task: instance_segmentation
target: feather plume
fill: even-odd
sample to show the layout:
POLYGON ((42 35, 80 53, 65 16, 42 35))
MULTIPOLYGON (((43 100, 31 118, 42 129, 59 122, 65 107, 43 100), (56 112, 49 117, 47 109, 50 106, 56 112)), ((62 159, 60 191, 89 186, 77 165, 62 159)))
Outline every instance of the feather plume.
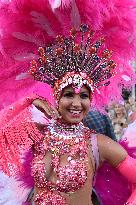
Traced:
POLYGON ((93 105, 101 108, 114 98, 119 100, 121 96, 122 84, 123 84, 127 87, 131 86, 132 84, 136 82, 135 75, 129 62, 130 61, 136 58, 136 34, 135 30, 136 26, 136 0, 98 0, 94 1, 90 0, 85 1, 83 0, 71 0, 53 1, 41 0, 37 1, 33 0, 28 1, 26 0, 13 0, 11 1, 0 1, 0 58, 1 62, 0 79, 0 86, 1 90, 0 95, 0 109, 18 99, 34 89, 37 84, 31 79, 16 80, 19 75, 28 71, 29 67, 30 56, 36 59, 37 47, 46 45, 51 43, 55 36, 61 34, 67 36, 72 26, 78 29, 80 22, 88 24, 97 33, 96 40, 103 35, 105 38, 105 47, 113 51, 113 59, 118 65, 116 70, 117 74, 113 79, 108 87, 100 89, 98 93, 94 96, 93 105), (128 76, 127 78, 123 78, 124 75, 128 76), (56 6, 51 7, 51 3, 56 6), (111 90, 113 95, 111 97, 111 90), (130 81, 126 80, 130 78, 130 81))
POLYGON ((81 23, 81 19, 79 11, 75 1, 73 1, 71 13, 71 21, 72 27, 73 27, 78 30, 79 30, 81 23))
POLYGON ((51 4, 52 10, 53 10, 61 6, 61 0, 49 0, 50 6, 51 4))

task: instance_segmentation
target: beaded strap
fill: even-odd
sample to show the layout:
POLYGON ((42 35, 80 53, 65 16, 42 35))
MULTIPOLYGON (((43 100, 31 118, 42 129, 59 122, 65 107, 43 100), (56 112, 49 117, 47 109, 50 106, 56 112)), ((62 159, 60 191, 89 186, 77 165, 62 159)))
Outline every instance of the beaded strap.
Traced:
POLYGON ((91 138, 92 150, 95 163, 95 170, 96 172, 99 166, 99 151, 97 142, 97 138, 96 134, 92 134, 91 138))
POLYGON ((99 168, 99 151, 97 142, 97 138, 96 134, 92 134, 91 137, 92 150, 93 156, 95 163, 95 171, 93 179, 93 186, 95 186, 96 177, 98 168, 99 168))

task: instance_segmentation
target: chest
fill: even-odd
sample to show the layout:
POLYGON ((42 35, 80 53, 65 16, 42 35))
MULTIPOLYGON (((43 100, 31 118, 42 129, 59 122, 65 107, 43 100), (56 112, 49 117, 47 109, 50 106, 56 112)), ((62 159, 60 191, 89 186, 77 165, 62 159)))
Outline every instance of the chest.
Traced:
POLYGON ((73 133, 65 134, 64 136, 51 133, 49 129, 46 133, 46 137, 39 143, 35 147, 35 154, 34 159, 32 163, 32 175, 34 176, 35 182, 37 187, 47 187, 50 183, 50 189, 55 187, 57 189, 62 192, 72 192, 80 188, 84 185, 88 175, 90 164, 89 157, 90 147, 88 142, 89 137, 88 134, 83 134, 78 135, 73 133))

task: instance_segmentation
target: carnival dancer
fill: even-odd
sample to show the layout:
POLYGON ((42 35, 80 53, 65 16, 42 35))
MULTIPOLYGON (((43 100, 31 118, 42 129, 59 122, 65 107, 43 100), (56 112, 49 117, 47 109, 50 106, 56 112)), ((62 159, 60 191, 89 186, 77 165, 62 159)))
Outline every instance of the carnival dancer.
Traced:
MULTIPOLYGON (((52 85, 55 104, 61 116, 60 120, 50 120, 44 117, 42 124, 37 115, 36 111, 31 104, 36 99, 40 98, 38 95, 30 96, 21 101, 16 103, 2 111, 0 122, 1 126, 0 137, 0 162, 1 168, 8 176, 15 176, 19 171, 23 177, 29 173, 24 171, 26 167, 21 158, 22 151, 32 150, 33 155, 31 165, 31 174, 34 179, 34 196, 27 200, 25 194, 25 204, 30 203, 36 205, 52 204, 57 205, 88 204, 92 205, 91 195, 90 193, 95 182, 96 171, 100 164, 107 161, 114 167, 134 185, 136 182, 136 160, 128 155, 124 148, 115 142, 105 136, 97 135, 92 131, 84 127, 81 121, 89 110, 93 98, 96 105, 102 106, 103 102, 100 96, 106 96, 105 103, 111 96, 110 92, 114 87, 110 87, 114 81, 121 82, 120 80, 130 81, 132 72, 130 73, 123 69, 120 71, 114 60, 116 59, 117 63, 121 64, 125 58, 120 58, 109 50, 104 42, 104 38, 100 37, 100 31, 94 38, 94 31, 86 24, 79 25, 81 22, 79 17, 77 21, 74 21, 75 28, 70 31, 70 36, 67 34, 66 36, 58 35, 55 41, 50 41, 50 44, 39 48, 39 63, 32 59, 29 74, 17 72, 17 80, 33 75, 35 80, 52 85), (97 35, 97 42, 95 40, 97 35)), ((32 22, 38 24, 38 28, 43 28, 44 22, 46 21, 45 25, 48 36, 54 37, 55 34, 49 26, 50 22, 39 13, 32 10, 30 13, 30 7, 26 7, 21 14, 21 17, 24 21, 23 14, 28 12, 32 18, 32 22)), ((12 32, 12 37, 17 39, 16 43, 21 40, 26 40, 32 43, 38 44, 35 38, 28 34, 24 35, 22 34, 24 26, 29 19, 25 18, 24 25, 21 25, 21 32, 12 32)), ((60 17, 64 16, 64 9, 52 14, 46 1, 46 7, 50 15, 55 16, 54 20, 56 23, 60 22, 60 17)), ((12 4, 15 1, 11 1, 8 5, 12 5, 13 13, 13 19, 19 15, 18 10, 25 5, 29 6, 29 3, 23 4, 21 1, 21 6, 12 4)), ((135 192, 135 188, 126 203, 131 204, 136 204, 135 192)), ((25 59, 24 56, 15 55, 15 50, 14 57, 9 64, 10 66, 16 58, 21 61, 25 59)), ((8 39, 2 40, 1 47, 3 48, 2 53, 5 58, 4 46, 8 39)), ((75 0, 72 7, 80 17, 75 0)), ((37 58, 37 54, 28 53, 27 58, 37 58)), ((31 1, 33 9, 35 9, 35 2, 31 1)), ((12 24, 8 29, 13 29, 15 25, 12 24)), ((83 16, 83 20, 87 23, 85 16, 83 16)), ((28 50, 26 44, 24 51, 28 50)), ((18 63, 17 68, 22 64, 18 63)), ((7 49, 7 53, 12 51, 7 49)), ((61 27, 54 29, 56 31, 61 27)), ((71 14, 74 15, 73 9, 71 14)), ((36 46, 32 46, 29 50, 36 46)), ((129 65, 128 70, 131 70, 129 65)), ((13 64, 13 71, 15 69, 13 64)))

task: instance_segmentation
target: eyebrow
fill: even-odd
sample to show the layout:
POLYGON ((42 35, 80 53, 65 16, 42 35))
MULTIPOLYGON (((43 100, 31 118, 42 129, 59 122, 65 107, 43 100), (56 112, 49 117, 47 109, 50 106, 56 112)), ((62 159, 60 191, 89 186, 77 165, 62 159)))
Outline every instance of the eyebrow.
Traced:
MULTIPOLYGON (((73 89, 70 87, 68 87, 64 89, 63 93, 67 92, 71 92, 75 93, 73 89)), ((86 90, 81 91, 81 93, 90 93, 90 89, 86 88, 88 89, 82 88, 86 90)))
POLYGON ((89 91, 85 90, 86 91, 81 91, 81 93, 91 93, 89 91))
POLYGON ((90 92, 88 90, 84 90, 79 93, 81 94, 86 94, 90 95, 90 92))
MULTIPOLYGON (((63 92, 63 94, 70 93, 76 93, 72 90, 67 90, 63 92)), ((90 92, 86 90, 87 91, 81 91, 80 94, 84 94, 84 93, 89 95, 90 93, 90 92)))
POLYGON ((62 93, 67 93, 71 92, 74 93, 74 91, 72 90, 66 90, 62 93))

